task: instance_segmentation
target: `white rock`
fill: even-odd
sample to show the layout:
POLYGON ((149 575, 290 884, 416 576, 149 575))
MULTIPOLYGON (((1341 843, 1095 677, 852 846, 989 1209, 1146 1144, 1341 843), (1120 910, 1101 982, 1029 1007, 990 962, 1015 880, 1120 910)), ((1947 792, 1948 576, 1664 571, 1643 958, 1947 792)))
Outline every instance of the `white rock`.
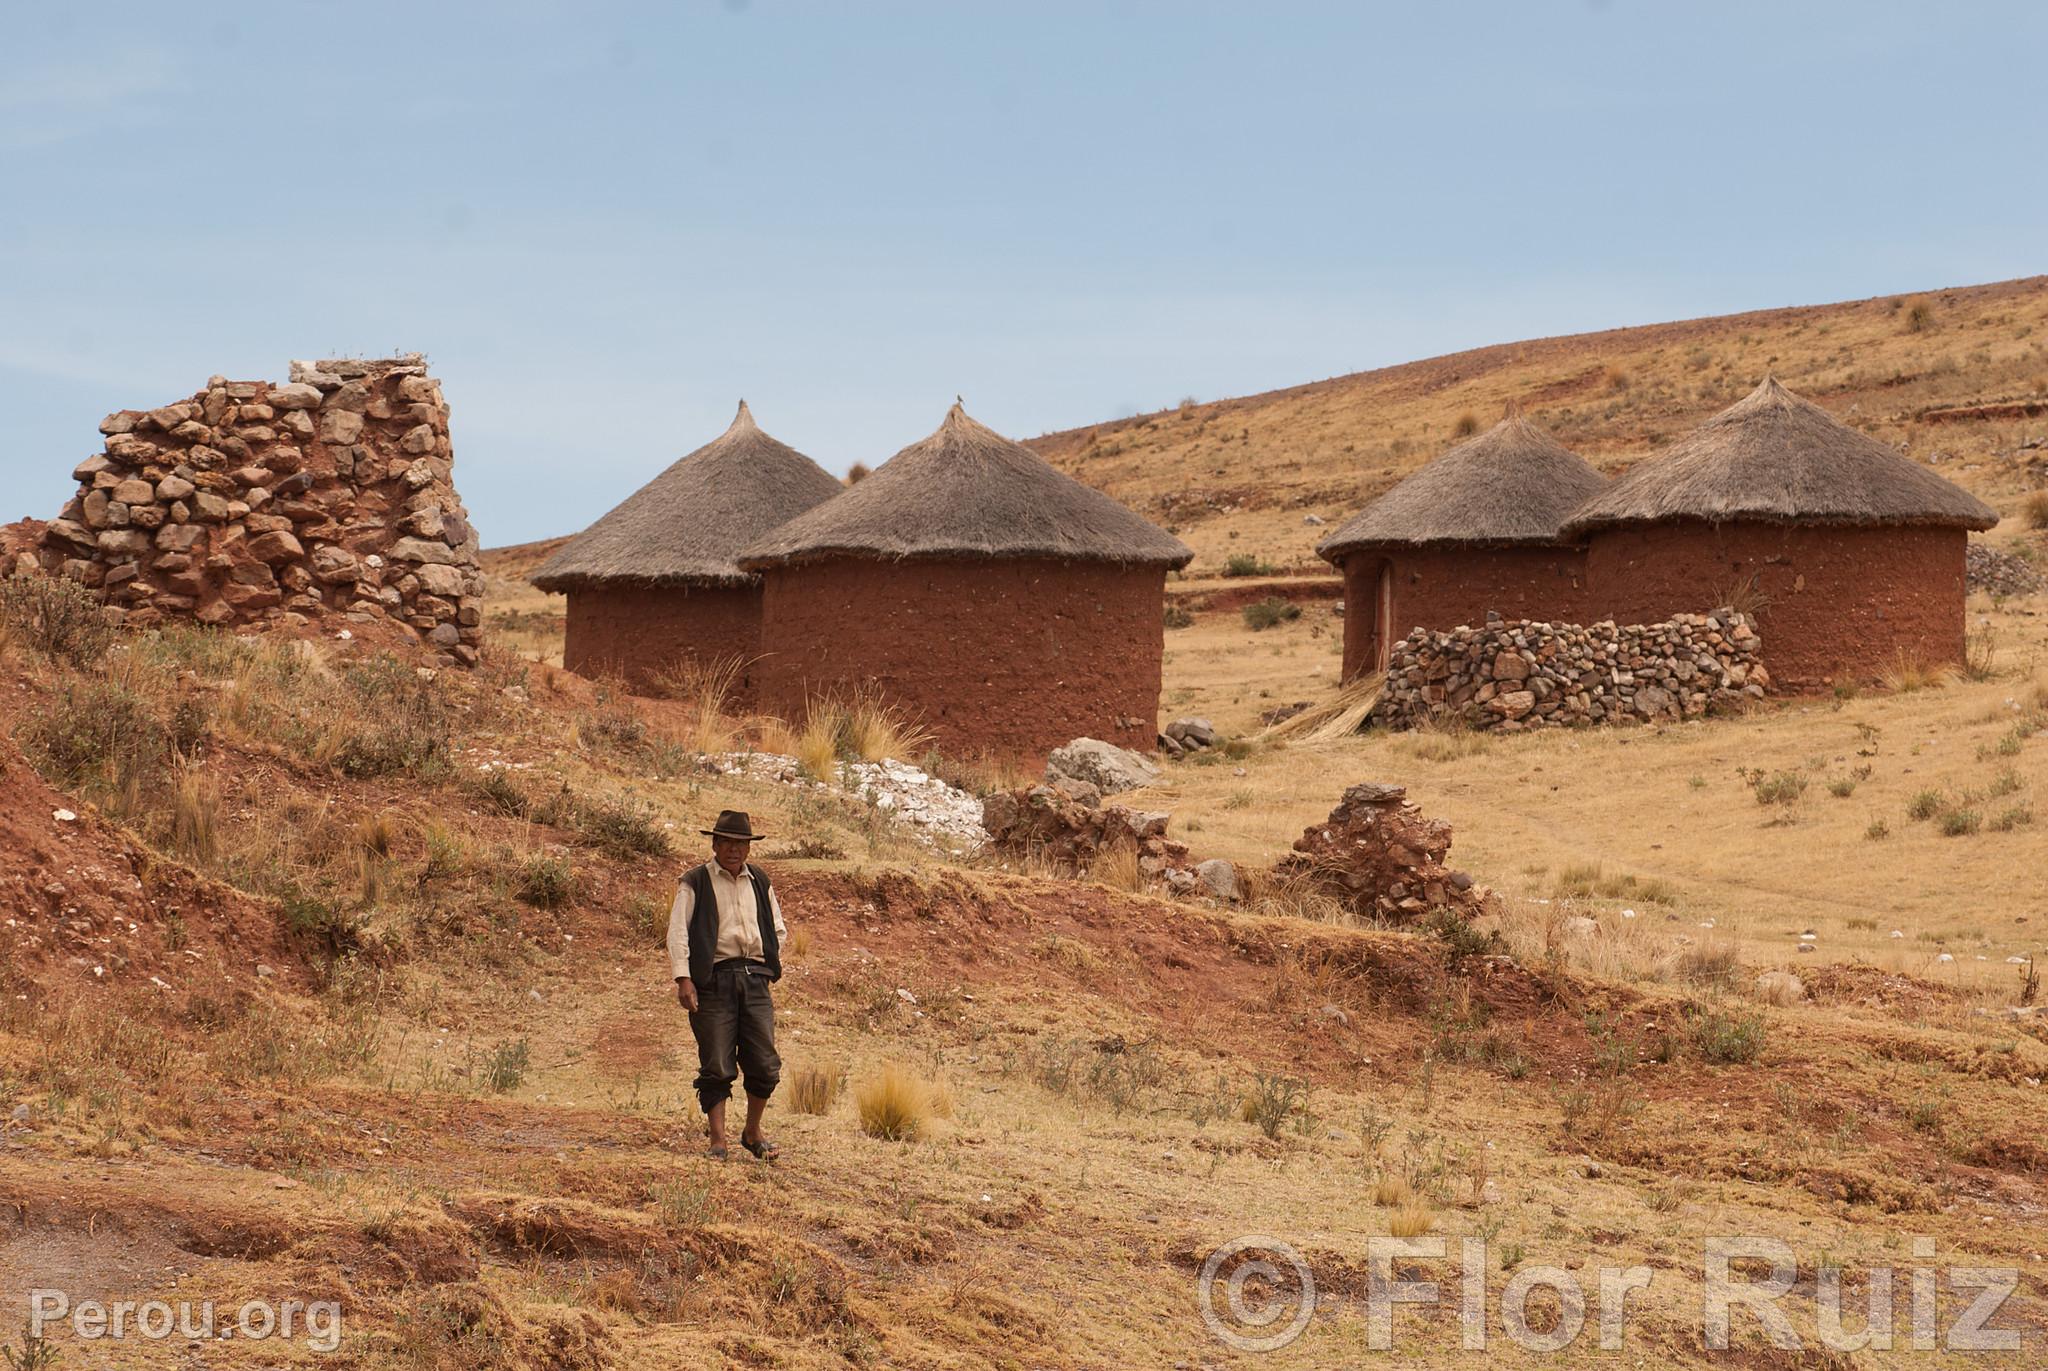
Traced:
POLYGON ((72 810, 64 808, 53 809, 53 820, 62 823, 76 822, 77 816, 72 810))

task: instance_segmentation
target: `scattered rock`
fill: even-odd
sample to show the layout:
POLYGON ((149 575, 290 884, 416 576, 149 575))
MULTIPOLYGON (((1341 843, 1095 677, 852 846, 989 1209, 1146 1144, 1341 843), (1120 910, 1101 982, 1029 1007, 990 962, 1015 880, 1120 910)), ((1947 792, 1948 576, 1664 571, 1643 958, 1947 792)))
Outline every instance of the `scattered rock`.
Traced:
POLYGON ((1800 977, 1788 971, 1774 970, 1761 973, 1755 981, 1759 998, 1776 1005, 1787 1006, 1803 1002, 1807 997, 1806 987, 1800 977))
POLYGON ((1091 784, 1104 796, 1158 784, 1163 776, 1156 764, 1140 754, 1104 741, 1083 737, 1074 740, 1054 750, 1047 763, 1046 774, 1048 781, 1063 776, 1091 784))
POLYGON ((2020 596, 2038 593, 2048 588, 2048 578, 2023 558, 1994 548, 1973 537, 1966 547, 1966 582, 1968 589, 1998 596, 2020 596))
MULTIPOLYGON (((1090 806, 1077 803, 1052 785, 1046 784, 992 794, 983 802, 982 823, 994 845, 1003 850, 1050 860, 1076 872, 1086 872, 1103 851, 1120 846, 1135 850, 1141 876, 1165 881, 1171 872, 1195 873, 1186 845, 1164 836, 1171 816, 1165 812, 1133 810, 1120 805, 1090 806)), ((1192 879, 1167 882, 1182 891, 1194 889, 1192 879)))
POLYGON ((1241 899, 1241 888, 1235 864, 1220 858, 1211 858, 1196 864, 1195 873, 1206 893, 1219 901, 1234 903, 1241 899))

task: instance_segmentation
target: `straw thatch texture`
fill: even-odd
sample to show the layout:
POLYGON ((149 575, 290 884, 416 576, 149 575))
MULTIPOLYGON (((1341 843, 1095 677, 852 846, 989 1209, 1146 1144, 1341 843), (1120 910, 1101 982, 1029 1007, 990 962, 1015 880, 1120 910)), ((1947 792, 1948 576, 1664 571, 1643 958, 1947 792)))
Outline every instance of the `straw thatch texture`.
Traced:
POLYGON ((1878 526, 1910 524, 1985 529, 1997 523, 1998 513, 1975 497, 1883 443, 1836 420, 1824 410, 1767 378, 1757 389, 1674 444, 1668 453, 1645 462, 1573 513, 1565 532, 1574 537, 1602 528, 1677 519, 1878 526))
POLYGON ((741 554, 740 564, 750 571, 837 556, 895 559, 934 557, 1037 558, 1179 568, 1194 555, 1184 544, 1108 497, 1056 471, 1034 453, 972 420, 957 403, 934 434, 908 447, 833 500, 766 534, 741 554))
POLYGON ((672 587, 690 585, 745 585, 757 580, 738 566, 735 557, 754 538, 837 495, 842 484, 807 457, 762 432, 743 400, 729 429, 717 439, 680 459, 556 552, 530 576, 532 584, 551 593, 606 587, 672 587))
POLYGON ((1485 433, 1454 447, 1392 488, 1324 538, 1316 550, 1324 559, 1339 564, 1347 554, 1365 546, 1414 545, 1494 546, 1556 543, 1562 522, 1585 501, 1608 486, 1599 472, 1520 415, 1510 415, 1485 433))

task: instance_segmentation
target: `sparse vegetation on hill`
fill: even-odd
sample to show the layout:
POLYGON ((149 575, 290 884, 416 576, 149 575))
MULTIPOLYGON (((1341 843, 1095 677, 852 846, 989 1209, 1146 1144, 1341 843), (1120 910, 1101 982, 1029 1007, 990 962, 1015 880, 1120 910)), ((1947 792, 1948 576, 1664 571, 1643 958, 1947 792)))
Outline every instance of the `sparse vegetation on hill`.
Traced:
POLYGON ((1770 375, 1861 429, 1897 445, 2012 515, 2044 479, 2022 444, 2048 436, 2048 421, 1998 403, 2048 398, 2048 277, 1928 293, 1765 311, 1502 344, 1261 394, 1222 400, 1046 435, 1030 444, 1057 466, 1174 529, 1197 554, 1196 568, 1241 556, 1286 567, 1319 568, 1312 545, 1328 529, 1303 524, 1304 514, 1339 522, 1452 444, 1491 425, 1511 402, 1573 450, 1609 471, 1642 460, 1770 375))

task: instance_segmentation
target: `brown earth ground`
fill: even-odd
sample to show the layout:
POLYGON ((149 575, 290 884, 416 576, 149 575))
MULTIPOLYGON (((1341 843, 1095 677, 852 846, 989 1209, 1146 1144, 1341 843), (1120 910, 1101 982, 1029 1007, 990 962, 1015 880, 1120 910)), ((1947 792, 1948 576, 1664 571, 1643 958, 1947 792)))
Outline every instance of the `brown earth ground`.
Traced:
MULTIPOLYGON (((1973 605, 1973 628, 1996 637, 1976 676, 1767 708, 1750 718, 1655 730, 1489 739, 1434 733, 1305 747, 1244 742, 1264 709, 1328 692, 1342 627, 1327 599, 1260 633, 1223 597, 1169 633, 1165 714, 1208 713, 1235 745, 1171 768, 1159 795, 1194 848, 1263 866, 1355 780, 1395 780, 1458 830, 1452 858, 1502 895, 1476 940, 1316 921, 1317 907, 1265 883, 1246 912, 1169 902, 1107 882, 935 857, 864 806, 706 773, 693 760, 748 728, 681 701, 636 700, 548 668, 545 603, 523 644, 474 672, 424 677, 359 645, 241 644, 211 633, 152 634, 79 668, 8 640, 0 649, 0 995, 0 1342, 19 1348, 27 1288, 54 1285, 85 1299, 337 1300, 345 1328, 335 1355, 276 1340, 82 1342, 60 1329, 57 1365, 1187 1367, 1367 1365, 1367 1242, 1397 1226, 1448 1238, 1448 1256, 1402 1266, 1457 1291, 1461 1238, 1486 1238, 1491 1350, 1462 1352, 1454 1300, 1397 1319, 1402 1365, 1557 1364, 1500 1333, 1500 1290, 1521 1269, 1648 1267, 1621 1352, 1572 1351, 1572 1365, 1812 1367, 1950 1364, 1907 1343, 1883 1356, 1814 1347, 1816 1273, 1845 1271, 1855 1328, 1863 1277, 1933 1240, 1936 1265, 2017 1267, 2022 1288, 1997 1321, 2027 1341, 1968 1364, 2037 1367, 2048 1353, 2048 1159, 2040 1140, 2048 1024, 2008 1014, 2041 927, 2048 852, 2031 809, 2048 774, 2048 629, 2040 599, 1973 605), (778 996, 786 1082, 769 1117, 783 1160, 704 1158, 688 1093, 693 1055, 658 945, 667 900, 705 815, 727 805, 753 811, 797 934, 778 996), (1297 1247, 1318 1281, 1321 1309, 1299 1341, 1270 1355, 1234 1352, 1203 1327, 1196 1273, 1217 1243, 1262 1232, 1297 1247), (1719 1233, 1779 1237, 1801 1263, 1786 1309, 1808 1350, 1773 1352, 1743 1314, 1731 1352, 1700 1347, 1701 1241, 1719 1233), (923 1136, 895 1143, 862 1132, 852 1095, 893 1063, 927 1084, 923 1136), (1806 978, 1807 1003, 1765 1003, 1755 976, 1782 965, 1806 978), (822 1113, 793 1107, 804 1071, 825 1083, 822 1113)), ((2023 328, 2043 293, 2026 282, 1957 295, 2007 313, 2023 328)), ((1908 330, 1914 299, 1848 309, 1862 328, 1908 330)), ((1926 346, 1959 347, 1961 309, 1934 295, 1926 346)), ((1980 494, 2022 477, 1979 461, 1980 494)), ((1639 365, 1610 401, 1652 391, 1639 365)), ((1943 1288, 1944 1329, 1971 1296, 1943 1288)), ((1191 577, 1175 591, 1240 590, 1191 577)))

